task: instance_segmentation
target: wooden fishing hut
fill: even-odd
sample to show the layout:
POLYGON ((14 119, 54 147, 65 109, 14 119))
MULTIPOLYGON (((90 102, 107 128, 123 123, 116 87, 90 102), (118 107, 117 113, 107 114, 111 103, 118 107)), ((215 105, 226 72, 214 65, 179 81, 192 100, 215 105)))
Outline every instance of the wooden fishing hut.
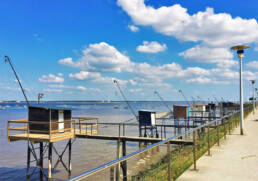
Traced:
POLYGON ((222 115, 226 115, 227 113, 238 109, 239 108, 239 104, 231 102, 222 102, 221 105, 222 115))
POLYGON ((68 109, 49 107, 42 107, 28 106, 28 119, 22 120, 16 120, 8 121, 8 139, 10 142, 22 140, 26 140, 28 142, 27 155, 27 171, 26 175, 28 180, 35 171, 31 172, 31 162, 35 162, 35 167, 38 167, 40 171, 40 180, 52 178, 52 171, 54 171, 61 162, 62 164, 70 176, 71 172, 71 161, 72 139, 75 138, 75 129, 72 119, 72 111, 68 109), (60 155, 54 145, 54 143, 59 141, 63 141, 68 140, 67 144, 60 155), (48 175, 46 176, 44 172, 43 163, 44 158, 47 150, 48 150, 48 175), (58 158, 54 166, 52 166, 52 156, 53 150, 57 154, 58 158), (68 148, 68 165, 65 164, 63 160, 63 156, 68 148), (31 160, 31 155, 33 156, 34 160, 31 160), (37 148, 35 144, 39 144, 37 148))
POLYGON ((209 117, 215 117, 216 115, 216 104, 214 103, 210 103, 206 105, 206 110, 209 114, 209 117))
POLYGON ((204 117, 206 112, 206 105, 204 104, 193 104, 192 110, 191 113, 192 111, 192 116, 195 117, 204 117))
POLYGON ((156 113, 155 111, 145 110, 141 110, 138 112, 139 120, 139 136, 142 137, 143 134, 144 136, 144 137, 151 136, 149 137, 154 137, 154 130, 157 138, 159 137, 158 134, 156 124, 156 113), (142 130, 144 130, 144 135, 143 133, 142 135, 142 130))
POLYGON ((189 127, 189 118, 188 120, 189 114, 189 108, 188 106, 178 105, 173 105, 173 110, 174 124, 175 128, 174 126, 174 131, 175 135, 178 131, 178 133, 181 132, 180 123, 180 121, 183 121, 184 123, 185 130, 186 129, 188 125, 189 127))

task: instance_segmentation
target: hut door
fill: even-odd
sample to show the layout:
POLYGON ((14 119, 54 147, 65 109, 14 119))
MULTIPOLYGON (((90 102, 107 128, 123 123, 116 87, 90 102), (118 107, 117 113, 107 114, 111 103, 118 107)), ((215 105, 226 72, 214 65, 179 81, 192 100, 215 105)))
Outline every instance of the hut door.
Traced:
POLYGON ((59 110, 58 113, 59 113, 58 116, 58 120, 59 124, 58 122, 58 128, 59 132, 64 132, 64 111, 63 110, 59 110))

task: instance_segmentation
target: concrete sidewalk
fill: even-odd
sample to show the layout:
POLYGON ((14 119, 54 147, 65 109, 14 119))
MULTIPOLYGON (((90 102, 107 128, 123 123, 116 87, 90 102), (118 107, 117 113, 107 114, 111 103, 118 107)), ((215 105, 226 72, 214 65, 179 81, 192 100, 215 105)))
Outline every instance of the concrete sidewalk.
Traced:
POLYGON ((207 153, 200 158, 197 162, 197 167, 198 171, 193 171, 193 166, 191 167, 176 180, 179 181, 258 181, 258 109, 256 109, 255 114, 251 113, 249 115, 245 120, 246 135, 242 136, 240 134, 240 128, 235 128, 231 135, 227 135, 227 139, 222 138, 220 146, 213 146, 211 150, 212 156, 207 156, 207 153))

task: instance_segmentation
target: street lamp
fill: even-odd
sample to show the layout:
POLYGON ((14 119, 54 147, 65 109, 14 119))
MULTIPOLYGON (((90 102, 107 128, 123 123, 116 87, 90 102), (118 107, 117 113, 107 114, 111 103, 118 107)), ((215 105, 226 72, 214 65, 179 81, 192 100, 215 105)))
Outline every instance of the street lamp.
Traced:
POLYGON ((243 135, 244 135, 244 126, 243 109, 243 87, 242 83, 243 85, 242 76, 242 59, 244 56, 244 49, 250 48, 249 46, 243 45, 237 45, 239 46, 234 46, 230 48, 233 50, 237 50, 238 57, 240 62, 239 64, 240 68, 239 72, 240 84, 240 134, 243 135))
POLYGON ((252 98, 253 104, 253 114, 255 114, 255 91, 254 86, 255 80, 250 80, 252 84, 253 92, 253 100, 252 98))

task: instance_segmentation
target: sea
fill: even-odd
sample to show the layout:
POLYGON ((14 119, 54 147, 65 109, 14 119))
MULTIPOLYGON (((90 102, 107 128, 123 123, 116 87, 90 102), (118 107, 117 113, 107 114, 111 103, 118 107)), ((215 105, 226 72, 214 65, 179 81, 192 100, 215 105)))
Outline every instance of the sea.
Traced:
MULTIPOLYGON (((22 102, 6 102, 4 103, 0 103, 0 181, 10 181, 17 180, 21 181, 26 180, 27 145, 27 141, 20 141, 8 142, 7 133, 7 121, 10 120, 27 119, 28 115, 28 110, 26 104, 22 102)), ((112 123, 129 122, 133 123, 137 122, 129 106, 124 102, 97 102, 91 101, 89 102, 42 102, 40 106, 47 107, 54 107, 72 109, 72 116, 76 116, 99 117, 99 122, 112 123)), ((95 140, 87 139, 77 139, 73 140, 72 153, 72 176, 75 176, 81 173, 94 168, 100 165, 110 161, 116 158, 116 141, 95 140)), ((159 101, 130 101, 129 103, 134 112, 137 114, 139 110, 150 110, 158 112, 167 112, 169 107, 173 107, 173 105, 185 105, 185 102, 171 101, 167 101, 163 102, 159 101)), ((110 135, 119 135, 118 126, 112 126, 100 125, 100 130, 101 134, 110 135)), ((54 172, 52 177, 58 180, 66 180, 68 175, 61 163, 54 172)), ((53 143, 59 154, 61 154, 68 140, 53 143)), ((126 135, 134 136, 138 136, 138 127, 131 127, 126 129, 126 135)), ((127 144, 127 154, 139 149, 139 145, 132 142, 127 144)), ((31 180, 38 180, 38 170, 32 161, 32 166, 31 173, 35 167, 35 174, 31 176, 31 180)), ((44 159, 44 167, 46 168, 44 171, 47 175, 47 159, 44 159)), ((67 162, 67 151, 64 154, 64 162, 67 162)), ((57 156, 53 156, 53 164, 55 164, 55 160, 57 160, 57 156)), ((32 102, 31 105, 37 105, 37 102, 32 102)))

